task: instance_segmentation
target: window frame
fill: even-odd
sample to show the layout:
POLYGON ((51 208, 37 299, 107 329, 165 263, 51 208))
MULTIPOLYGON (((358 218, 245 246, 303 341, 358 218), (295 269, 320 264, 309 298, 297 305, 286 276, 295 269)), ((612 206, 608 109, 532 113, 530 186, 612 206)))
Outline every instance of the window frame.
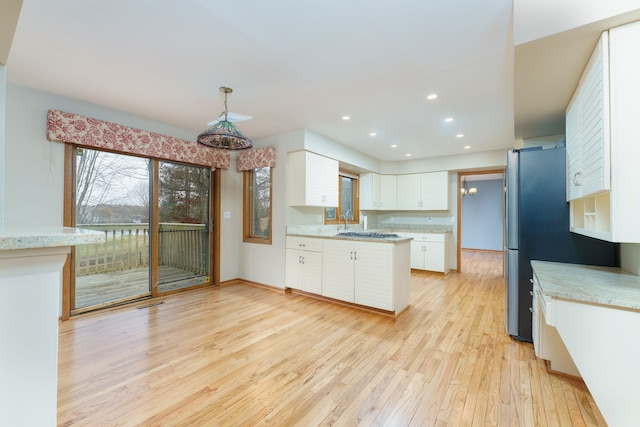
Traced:
POLYGON ((269 206, 268 237, 253 235, 251 233, 251 225, 253 213, 252 209, 253 193, 252 187, 255 170, 245 170, 243 173, 243 242, 248 243, 254 243, 272 245, 273 225, 273 168, 267 166, 269 169, 269 206))
MULTIPOLYGON (((336 212, 338 213, 342 212, 342 176, 351 179, 353 184, 353 198, 352 202, 353 206, 353 220, 349 220, 350 224, 359 224, 360 215, 359 204, 359 177, 344 171, 339 171, 338 176, 338 186, 339 190, 338 199, 338 205, 336 208, 336 212)), ((324 223, 326 225, 342 224, 339 214, 336 219, 327 219, 327 208, 323 209, 324 223)))

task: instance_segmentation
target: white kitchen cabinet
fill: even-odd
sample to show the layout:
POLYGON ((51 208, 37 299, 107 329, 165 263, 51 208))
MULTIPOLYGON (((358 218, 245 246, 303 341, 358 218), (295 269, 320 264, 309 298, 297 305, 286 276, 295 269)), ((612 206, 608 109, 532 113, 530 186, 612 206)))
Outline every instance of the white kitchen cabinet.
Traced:
POLYGON ((360 185, 360 210, 392 210, 396 209, 396 195, 397 177, 394 175, 380 175, 376 173, 368 173, 360 176, 359 187, 360 185))
POLYGON ((338 161, 306 151, 297 151, 288 154, 288 172, 289 206, 307 206, 338 207, 339 183, 339 168, 338 161))
POLYGON ((573 200, 610 189, 609 156, 610 141, 609 136, 609 54, 608 33, 604 32, 600 38, 589 60, 581 78, 578 86, 567 108, 566 117, 567 163, 567 201, 573 200))
POLYGON ((538 280, 534 274, 533 281, 532 333, 534 350, 536 357, 549 361, 551 370, 575 376, 580 378, 580 373, 559 334, 556 328, 548 324, 546 320, 552 308, 553 303, 553 299, 543 294, 538 280))
POLYGON ((326 239, 323 245, 323 296, 361 305, 398 313, 408 306, 409 296, 410 269, 409 260, 409 241, 394 244, 388 243, 362 242, 347 240, 336 240, 326 239))
POLYGON ((640 243, 640 204, 637 200, 637 184, 640 180, 640 168, 636 165, 640 155, 640 124, 637 117, 640 106, 640 58, 636 48, 640 43, 640 21, 609 30, 603 34, 586 69, 567 112, 567 185, 570 204, 570 227, 573 232, 608 241, 626 243, 640 243), (581 105, 579 111, 575 112, 577 104, 581 105))
POLYGON ((286 258, 285 287, 300 290, 307 292, 318 294, 322 294, 322 239, 292 236, 288 236, 286 240, 286 258))
POLYGON ((449 183, 447 171, 416 174, 397 175, 397 210, 449 210, 449 183))
POLYGON ((444 233, 412 233, 408 235, 414 239, 411 242, 411 268, 416 269, 447 273, 449 270, 447 259, 448 249, 448 234, 444 233))

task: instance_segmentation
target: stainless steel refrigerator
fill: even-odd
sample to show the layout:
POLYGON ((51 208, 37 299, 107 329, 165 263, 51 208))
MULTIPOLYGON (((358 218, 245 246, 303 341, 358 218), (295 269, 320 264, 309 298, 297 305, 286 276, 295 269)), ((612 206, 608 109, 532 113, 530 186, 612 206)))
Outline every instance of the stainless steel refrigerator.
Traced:
POLYGON ((536 260, 609 266, 618 266, 618 245, 569 232, 569 205, 566 201, 566 156, 564 144, 553 149, 532 148, 508 151, 507 156, 507 169, 505 175, 505 252, 504 256, 505 282, 505 321, 507 332, 515 339, 528 342, 532 342, 532 295, 532 272, 530 260, 536 260))

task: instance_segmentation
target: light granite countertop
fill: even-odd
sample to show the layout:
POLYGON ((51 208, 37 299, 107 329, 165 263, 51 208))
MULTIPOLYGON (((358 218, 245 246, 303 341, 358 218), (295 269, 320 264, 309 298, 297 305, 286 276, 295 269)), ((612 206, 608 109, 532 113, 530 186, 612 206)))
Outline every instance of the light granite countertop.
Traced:
POLYGON ((87 244, 102 243, 106 240, 103 232, 76 228, 56 226, 26 225, 8 225, 0 224, 0 250, 15 250, 80 245, 87 244))
MULTIPOLYGON (((287 233, 287 236, 309 237, 314 238, 334 239, 341 240, 348 240, 367 241, 379 243, 394 243, 408 242, 412 240, 412 237, 404 237, 400 236, 396 237, 369 237, 365 235, 357 236, 343 236, 337 235, 337 231, 329 232, 324 231, 320 232, 306 232, 299 231, 295 232, 291 232, 287 233)), ((363 233, 370 232, 372 230, 352 230, 363 233)), ((382 231, 378 231, 379 233, 394 234, 387 230, 382 231)))
POLYGON ((640 277, 619 268, 561 263, 531 260, 531 264, 535 275, 542 289, 543 294, 551 297, 636 310, 640 310, 640 277))

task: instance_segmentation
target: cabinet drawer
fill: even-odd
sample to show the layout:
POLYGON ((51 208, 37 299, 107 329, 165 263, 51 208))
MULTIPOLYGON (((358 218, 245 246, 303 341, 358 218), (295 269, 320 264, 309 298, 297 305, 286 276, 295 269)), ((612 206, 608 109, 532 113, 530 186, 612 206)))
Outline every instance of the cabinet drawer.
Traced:
POLYGON ((320 252, 322 251, 322 239, 318 238, 307 237, 293 236, 287 236, 286 241, 286 249, 297 249, 309 251, 320 252))

